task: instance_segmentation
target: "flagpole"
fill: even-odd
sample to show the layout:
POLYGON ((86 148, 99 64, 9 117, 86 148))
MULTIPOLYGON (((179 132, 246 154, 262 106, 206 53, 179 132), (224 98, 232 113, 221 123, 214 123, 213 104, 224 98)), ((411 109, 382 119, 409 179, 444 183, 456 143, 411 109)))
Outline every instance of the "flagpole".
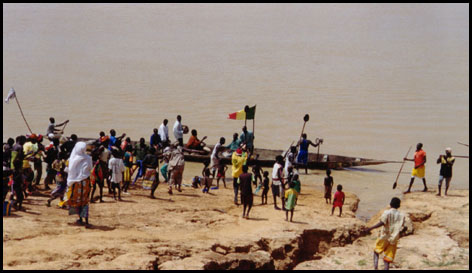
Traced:
POLYGON ((15 101, 16 101, 19 108, 22 116, 31 134, 33 134, 32 131, 29 126, 25 118, 21 107, 18 100, 16 92, 15 93, 15 101))

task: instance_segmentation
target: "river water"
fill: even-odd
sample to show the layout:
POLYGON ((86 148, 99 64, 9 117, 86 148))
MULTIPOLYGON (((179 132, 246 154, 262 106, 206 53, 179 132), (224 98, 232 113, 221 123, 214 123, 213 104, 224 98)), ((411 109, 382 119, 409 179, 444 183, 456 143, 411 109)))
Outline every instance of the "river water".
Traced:
MULTIPOLYGON (((34 132, 45 133, 50 115, 59 123, 69 118, 66 134, 74 133, 86 137, 96 137, 101 130, 108 132, 112 127, 120 134, 124 132, 134 140, 144 136, 147 140, 154 129, 167 117, 171 129, 177 114, 182 114, 184 124, 197 129, 200 136, 208 135, 207 143, 215 144, 222 135, 229 140, 234 132, 240 132, 244 121, 227 120, 227 114, 240 110, 246 105, 257 105, 255 125, 255 145, 263 148, 286 149, 302 130, 304 114, 311 115, 304 130, 313 141, 317 137, 325 139, 320 152, 343 155, 400 161, 410 146, 422 141, 428 160, 426 175, 429 187, 436 190, 439 168, 435 159, 449 146, 455 155, 469 155, 469 149, 456 142, 469 143, 469 4, 3 4, 3 99, 13 86, 26 118, 34 132)), ((360 198, 359 216, 367 218, 389 203, 392 196, 399 196, 406 186, 413 163, 407 162, 396 191, 391 189, 400 165, 391 164, 334 173, 335 184, 343 184, 345 191, 355 192, 360 198)), ((12 101, 3 105, 3 140, 28 132, 16 104, 12 101)), ((456 159, 452 188, 469 189, 469 159, 456 159)), ((315 170, 316 182, 313 186, 321 188, 324 173, 315 170)), ((421 182, 417 181, 413 190, 422 190, 421 182)), ((248 127, 252 130, 253 123, 249 120, 248 127)))

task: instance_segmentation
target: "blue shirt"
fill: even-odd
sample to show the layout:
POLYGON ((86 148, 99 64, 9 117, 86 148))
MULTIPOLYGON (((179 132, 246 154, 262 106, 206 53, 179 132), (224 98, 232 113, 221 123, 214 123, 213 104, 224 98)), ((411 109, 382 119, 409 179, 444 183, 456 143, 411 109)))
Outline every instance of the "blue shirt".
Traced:
POLYGON ((253 143, 254 137, 253 133, 249 131, 247 131, 247 135, 243 132, 241 133, 240 138, 241 143, 246 143, 247 148, 251 148, 253 147, 253 143))
POLYGON ((159 134, 152 134, 150 138, 150 144, 151 146, 158 145, 159 145, 159 144, 161 141, 159 134))

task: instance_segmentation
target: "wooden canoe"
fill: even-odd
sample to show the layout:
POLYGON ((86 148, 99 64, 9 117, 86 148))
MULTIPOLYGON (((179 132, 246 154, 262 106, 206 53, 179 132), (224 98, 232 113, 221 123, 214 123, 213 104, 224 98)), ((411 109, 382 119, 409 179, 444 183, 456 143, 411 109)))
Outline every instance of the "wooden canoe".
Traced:
MULTIPOLYGON (((387 163, 401 163, 401 161, 393 161, 369 159, 357 157, 353 157, 320 153, 319 156, 315 153, 309 153, 308 160, 308 169, 341 169, 345 168, 363 166, 384 164, 387 163)), ((261 167, 273 167, 277 155, 284 155, 286 151, 280 150, 272 150, 270 149, 254 148, 254 156, 259 154, 258 162, 261 167)), ((210 159, 211 153, 203 154, 202 150, 197 152, 191 153, 185 152, 184 155, 186 161, 191 162, 203 162, 210 159)), ((227 165, 231 165, 231 157, 221 157, 221 162, 227 165)), ((85 141, 96 140, 91 138, 79 138, 79 141, 85 141)), ((255 164, 255 160, 252 158, 247 162, 251 165, 255 164)), ((214 145, 208 145, 207 148, 213 149, 214 145)), ((132 140, 133 147, 137 143, 132 140)))
MULTIPOLYGON (((320 153, 319 156, 315 153, 309 153, 308 160, 308 169, 340 169, 352 167, 383 164, 388 163, 401 163, 401 161, 391 161, 370 159, 327 154, 320 153)), ((261 167, 273 167, 277 155, 284 155, 286 151, 280 150, 274 150, 258 148, 255 148, 253 157, 258 154, 259 154, 258 162, 261 167)), ((210 154, 204 155, 193 153, 189 154, 185 153, 185 160, 192 162, 203 162, 210 159, 210 154)), ((221 157, 221 162, 227 165, 231 165, 231 157, 221 157)), ((255 159, 251 159, 247 162, 251 165, 255 164, 255 159)), ((210 144, 209 148, 214 149, 210 144)))

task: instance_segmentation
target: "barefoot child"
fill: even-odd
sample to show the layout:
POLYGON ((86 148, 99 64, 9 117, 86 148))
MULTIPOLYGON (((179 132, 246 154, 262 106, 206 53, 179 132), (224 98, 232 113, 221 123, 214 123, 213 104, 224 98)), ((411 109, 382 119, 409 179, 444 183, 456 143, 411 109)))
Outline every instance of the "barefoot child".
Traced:
POLYGON ((15 199, 14 205, 15 209, 20 210, 22 210, 22 204, 24 197, 24 187, 25 187, 24 183, 23 174, 21 168, 23 162, 19 160, 16 160, 12 162, 14 167, 13 174, 13 182, 12 189, 13 189, 11 197, 15 196, 16 201, 15 199))
POLYGON ((343 192, 342 191, 342 185, 338 184, 340 185, 337 185, 337 191, 334 195, 334 197, 332 211, 331 215, 333 215, 334 211, 336 207, 339 207, 340 211, 339 213, 339 217, 341 217, 342 211, 342 207, 344 203, 345 199, 345 196, 343 192))
POLYGON ((117 200, 116 196, 116 192, 118 189, 118 200, 122 201, 121 200, 121 190, 120 185, 123 179, 123 173, 125 169, 122 158, 120 155, 120 151, 115 149, 112 149, 112 155, 113 157, 109 160, 109 164, 108 167, 111 173, 111 182, 113 195, 115 200, 117 200))
POLYGON ((252 168, 252 170, 254 178, 254 185, 258 185, 257 184, 258 179, 259 180, 261 184, 263 182, 262 179, 262 175, 261 175, 263 171, 261 167, 260 166, 258 159, 259 158, 259 154, 257 154, 255 160, 255 162, 252 168))
POLYGON ((292 183, 294 183, 294 189, 297 193, 296 197, 298 197, 295 200, 295 206, 297 203, 299 193, 300 195, 301 189, 301 181, 300 183, 299 175, 298 174, 294 174, 292 179, 292 183))
POLYGON ((132 174, 131 171, 133 163, 132 156, 132 146, 130 145, 126 145, 125 147, 125 151, 123 159, 123 162, 125 169, 123 177, 123 185, 122 189, 124 193, 128 194, 130 193, 127 193, 129 186, 131 182, 131 178, 132 174))
POLYGON ((379 222, 375 225, 367 229, 367 232, 370 232, 371 230, 382 226, 382 229, 379 237, 376 241, 374 251, 374 269, 377 270, 378 266, 379 254, 384 253, 384 269, 389 270, 390 263, 392 263, 394 259, 397 247, 397 243, 400 237, 400 233, 404 227, 405 220, 405 216, 402 212, 398 211, 401 202, 399 198, 393 197, 390 203, 390 209, 385 211, 382 215, 379 222))
POLYGON ((264 176, 263 183, 262 188, 263 186, 263 191, 261 196, 262 200, 262 204, 267 204, 267 196, 269 189, 269 173, 268 171, 264 171, 263 176, 264 176), (264 201, 265 199, 265 203, 264 201))
POLYGON ((67 186, 67 174, 64 170, 66 166, 66 157, 65 159, 66 154, 64 152, 60 152, 62 153, 59 153, 59 158, 55 160, 52 164, 52 168, 55 170, 56 174, 55 178, 56 182, 56 188, 51 192, 51 196, 52 197, 47 200, 47 205, 48 207, 52 204, 50 203, 57 198, 61 198, 61 201, 63 201, 65 192, 66 192, 67 186))
POLYGON ((241 202, 243 205, 243 218, 249 218, 249 213, 252 207, 253 203, 253 199, 252 184, 251 186, 252 180, 252 174, 248 173, 248 167, 247 165, 243 165, 242 169, 243 173, 239 176, 239 183, 241 194, 241 202), (247 213, 246 211, 247 208, 247 213))
POLYGON ((204 167, 202 171, 203 181, 204 187, 202 191, 204 193, 208 193, 209 189, 210 189, 211 183, 210 177, 211 173, 209 166, 210 162, 211 161, 207 160, 204 163, 204 167))
POLYGON ((326 201, 327 205, 329 199, 329 204, 331 204, 331 200, 332 188, 334 184, 334 182, 333 177, 329 176, 331 175, 331 170, 329 169, 326 170, 326 175, 327 175, 324 180, 324 184, 325 192, 324 197, 326 201))
POLYGON ((298 192, 295 189, 296 184, 293 182, 289 183, 290 187, 289 189, 285 191, 285 198, 286 202, 285 203, 286 221, 288 221, 288 212, 290 211, 291 216, 290 218, 290 222, 292 222, 294 210, 294 208, 296 204, 296 200, 298 196, 298 192))
POLYGON ((220 163, 218 167, 217 180, 217 184, 216 188, 219 188, 219 182, 221 178, 225 188, 226 188, 225 178, 225 174, 228 168, 229 167, 224 164, 222 164, 220 163))

